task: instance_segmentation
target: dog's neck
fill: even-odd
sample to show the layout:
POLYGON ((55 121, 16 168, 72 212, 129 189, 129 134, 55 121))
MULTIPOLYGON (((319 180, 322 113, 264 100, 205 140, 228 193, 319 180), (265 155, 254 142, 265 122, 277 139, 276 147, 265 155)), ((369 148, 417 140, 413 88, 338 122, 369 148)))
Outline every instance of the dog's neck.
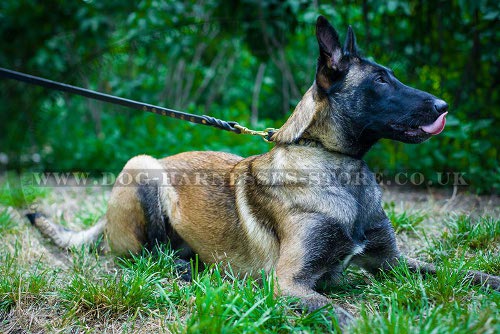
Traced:
POLYGON ((315 147, 320 148, 324 148, 324 146, 318 141, 313 139, 305 138, 298 138, 293 144, 300 146, 315 147))
POLYGON ((367 137, 359 138, 354 134, 350 132, 348 126, 343 125, 342 120, 336 120, 333 122, 331 121, 332 117, 328 120, 318 120, 311 125, 297 141, 306 143, 312 141, 317 142, 316 146, 320 146, 328 151, 345 155, 353 158, 360 159, 367 153, 376 142, 376 140, 365 140, 367 137))
POLYGON ((320 98, 314 84, 306 93, 297 106, 295 110, 286 122, 272 137, 272 141, 278 144, 290 144, 306 146, 313 146, 321 147, 328 151, 346 155, 360 160, 377 141, 366 134, 362 137, 356 136, 356 132, 355 125, 347 123, 350 120, 342 116, 342 112, 330 104, 327 98, 320 98))

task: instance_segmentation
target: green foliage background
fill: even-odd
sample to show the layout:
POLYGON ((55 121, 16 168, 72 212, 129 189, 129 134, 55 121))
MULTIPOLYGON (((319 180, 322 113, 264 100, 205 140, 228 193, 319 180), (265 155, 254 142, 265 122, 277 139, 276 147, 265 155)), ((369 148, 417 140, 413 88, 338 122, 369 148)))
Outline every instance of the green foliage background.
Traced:
MULTIPOLYGON (((420 145, 407 145, 383 140, 366 157, 372 168, 394 173, 403 170, 420 171, 432 180, 438 172, 463 171, 475 192, 498 192, 500 182, 498 158, 500 114, 499 80, 500 10, 495 0, 416 1, 382 0, 346 1, 301 1, 211 0, 198 2, 161 0, 131 1, 7 1, 0 2, 0 66, 124 97, 199 114, 206 114, 248 125, 252 122, 254 128, 279 127, 313 81, 317 49, 313 25, 318 14, 324 14, 343 36, 349 23, 355 29, 361 49, 378 62, 391 67, 403 82, 445 99, 451 106, 445 133, 420 145)), ((269 145, 256 138, 250 138, 123 108, 5 80, 0 80, 0 164, 4 169, 77 170, 118 171, 131 156, 142 153, 159 157, 189 150, 223 150, 246 156, 266 152, 269 145)))

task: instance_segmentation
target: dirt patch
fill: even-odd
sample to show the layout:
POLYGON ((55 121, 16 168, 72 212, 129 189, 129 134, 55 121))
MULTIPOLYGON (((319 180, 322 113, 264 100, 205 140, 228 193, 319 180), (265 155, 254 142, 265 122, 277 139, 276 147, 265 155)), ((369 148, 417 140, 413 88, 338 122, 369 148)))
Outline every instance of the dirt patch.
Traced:
POLYGON ((383 192, 383 201, 386 203, 394 203, 396 212, 416 212, 424 214, 426 218, 419 226, 416 233, 401 233, 397 235, 398 245, 403 253, 412 256, 418 256, 426 246, 430 239, 439 237, 446 229, 446 221, 455 218, 459 215, 468 215, 473 217, 486 216, 490 216, 497 219, 500 217, 500 197, 497 195, 492 195, 480 196, 469 193, 466 188, 442 189, 431 188, 425 189, 419 189, 408 187, 384 187, 383 192))
POLYGON ((386 202, 402 203, 406 208, 418 210, 427 211, 431 214, 445 215, 450 214, 465 214, 475 216, 479 216, 488 215, 494 217, 500 217, 500 196, 496 195, 485 195, 481 196, 472 194, 468 192, 467 188, 437 188, 419 189, 407 187, 383 187, 383 200, 386 202))

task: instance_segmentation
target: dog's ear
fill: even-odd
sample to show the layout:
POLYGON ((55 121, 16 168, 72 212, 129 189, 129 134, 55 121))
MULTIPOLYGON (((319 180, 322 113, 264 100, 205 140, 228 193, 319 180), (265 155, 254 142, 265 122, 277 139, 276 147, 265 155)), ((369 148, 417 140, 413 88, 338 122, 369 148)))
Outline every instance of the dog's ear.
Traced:
POLYGON ((351 26, 349 26, 348 29, 346 38, 344 46, 343 56, 346 57, 359 57, 358 54, 356 39, 354 32, 351 26))
POLYGON ((319 61, 322 62, 322 65, 326 65, 329 69, 336 70, 340 64, 342 56, 342 51, 340 43, 338 34, 325 17, 319 16, 317 20, 316 27, 316 35, 318 42, 319 47, 320 55, 319 61))
POLYGON ((319 55, 316 74, 316 84, 322 89, 327 90, 332 84, 339 72, 343 71, 342 56, 342 48, 340 43, 338 34, 325 17, 319 15, 316 25, 316 35, 319 47, 319 55))
POLYGON ((316 113, 316 104, 313 97, 313 88, 311 87, 305 94, 296 107, 294 111, 283 126, 272 136, 271 141, 278 143, 286 143, 288 144, 293 143, 301 137, 314 120, 316 113))

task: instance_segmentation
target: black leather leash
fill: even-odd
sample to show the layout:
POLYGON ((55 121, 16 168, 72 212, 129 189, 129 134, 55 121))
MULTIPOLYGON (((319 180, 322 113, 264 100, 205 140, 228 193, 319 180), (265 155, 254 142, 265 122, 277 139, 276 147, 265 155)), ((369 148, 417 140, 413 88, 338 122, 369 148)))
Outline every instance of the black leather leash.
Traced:
POLYGON ((113 104, 119 105, 130 108, 187 121, 193 123, 207 125, 220 129, 233 132, 239 134, 248 134, 261 136, 264 140, 269 141, 276 130, 270 128, 263 131, 257 131, 251 130, 233 121, 226 121, 205 115, 197 115, 157 106, 119 97, 54 81, 39 77, 19 72, 6 69, 0 67, 0 77, 12 79, 27 83, 65 92, 75 94, 113 104))

